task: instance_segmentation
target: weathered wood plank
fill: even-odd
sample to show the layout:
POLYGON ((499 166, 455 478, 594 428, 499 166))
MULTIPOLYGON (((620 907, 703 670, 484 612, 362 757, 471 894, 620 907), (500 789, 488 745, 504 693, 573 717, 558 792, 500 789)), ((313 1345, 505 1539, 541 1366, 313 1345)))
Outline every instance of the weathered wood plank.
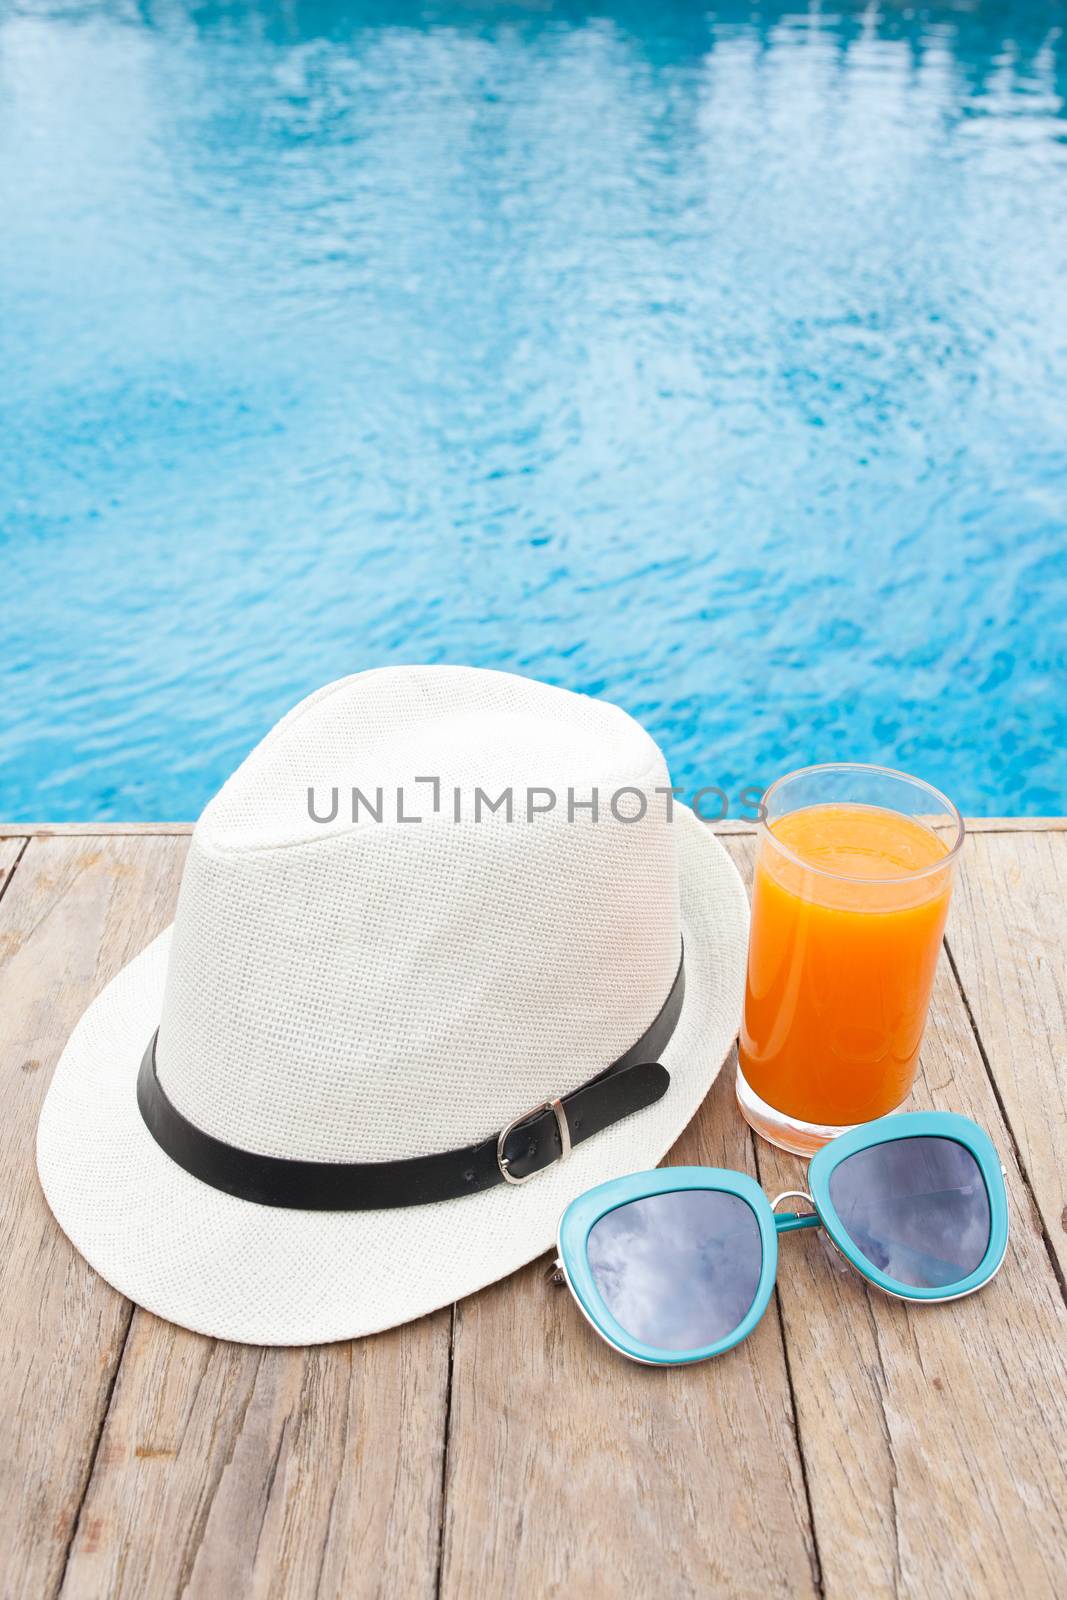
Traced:
POLYGON ((191 834, 194 824, 190 822, 110 823, 92 821, 73 823, 0 823, 0 837, 94 837, 105 838, 135 836, 182 836, 191 834))
MULTIPOLYGON (((508 1593, 525 1586, 540 1596, 755 1596, 812 1594, 815 1562, 778 1318, 773 1305, 751 1339, 727 1359, 693 1368, 655 1371, 624 1361, 595 1337, 566 1293, 544 1284, 544 1262, 457 1306, 446 1501, 442 1595, 463 1600, 476 1593, 508 1593)), ((732 1063, 727 1064, 703 1112, 675 1148, 672 1160, 754 1169, 751 1140, 732 1104, 732 1063)))
MULTIPOLYGON (((298 1600, 302 1597, 433 1596, 437 1569, 450 1323, 448 1311, 371 1339, 305 1349, 263 1349, 211 1341, 136 1311, 62 1590, 65 1600, 130 1600, 232 1596, 258 1600, 298 1600)), ((358 1262, 338 1266, 358 1273, 358 1262)))
MULTIPOLYGON (((192 821, 114 822, 86 822, 56 823, 47 821, 30 823, 0 823, 0 838, 43 836, 70 837, 118 837, 142 835, 182 836, 192 833, 194 825, 192 821)), ((1033 832, 1067 831, 1067 817, 966 818, 967 831, 972 833, 1033 832)), ((716 833, 723 835, 750 834, 755 830, 755 823, 741 818, 727 818, 720 822, 710 823, 716 833)))
POLYGON ((978 838, 970 841, 948 931, 948 946, 1025 1170, 1039 1206, 1050 1246, 1067 1278, 1067 914, 1067 835, 1030 833, 1012 837, 978 838))
MULTIPOLYGON (((990 1131, 1006 1167, 1012 1230, 1007 1260, 996 1280, 978 1295, 954 1304, 913 1308, 867 1289, 818 1234, 784 1239, 778 1284, 826 1596, 852 1596, 861 1573, 863 1594, 1056 1596, 1067 1586, 1067 1482, 1061 1444, 1067 1433, 1067 1317, 1027 1187, 1017 1165, 956 984, 946 961, 942 961, 923 1050, 921 1075, 909 1107, 935 1106, 969 1114, 990 1131)), ((804 1164, 761 1143, 758 1168, 768 1194, 804 1186, 804 1164)), ((729 848, 750 876, 753 844, 735 840, 729 848)))
POLYGON ((1015 832, 1030 833, 1060 832, 1067 831, 1067 817, 1057 816, 1047 817, 1010 817, 966 818, 966 832, 975 834, 1015 832))
POLYGON ((85 1006, 110 978, 167 923, 186 845, 165 839, 110 842, 31 839, 0 903, 0 1065, 4 1086, 4 1115, 0 1122, 0 1181, 4 1198, 0 1244, 0 1300, 5 1334, 0 1344, 0 1543, 5 1593, 39 1599, 57 1586, 128 1326, 130 1304, 99 1279, 69 1245, 51 1217, 39 1188, 33 1155, 38 1111, 58 1053, 85 1006))

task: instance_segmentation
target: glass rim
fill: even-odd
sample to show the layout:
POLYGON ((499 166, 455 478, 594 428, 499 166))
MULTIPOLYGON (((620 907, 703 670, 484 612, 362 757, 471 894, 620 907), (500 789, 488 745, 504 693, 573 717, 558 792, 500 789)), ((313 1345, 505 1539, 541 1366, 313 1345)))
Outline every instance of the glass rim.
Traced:
POLYGON ((953 802, 941 791, 927 781, 902 771, 875 764, 855 762, 827 762, 795 769, 779 777, 765 791, 761 799, 760 835, 766 834, 773 842, 774 848, 789 860, 806 871, 828 879, 855 884, 894 885, 916 882, 953 866, 962 846, 966 831, 963 817, 953 802), (945 855, 927 866, 894 876, 872 878, 832 871, 808 860, 795 852, 775 835, 766 819, 766 808, 772 794, 791 779, 829 772, 874 774, 908 783, 924 791, 940 803, 950 822, 955 824, 955 839, 945 855))

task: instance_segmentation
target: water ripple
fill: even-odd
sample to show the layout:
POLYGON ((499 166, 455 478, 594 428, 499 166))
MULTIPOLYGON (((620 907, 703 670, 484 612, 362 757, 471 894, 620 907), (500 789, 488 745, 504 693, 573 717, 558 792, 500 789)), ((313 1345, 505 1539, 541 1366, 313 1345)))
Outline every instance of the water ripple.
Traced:
POLYGON ((970 1, 920 8, 644 5, 254 3, 16 3, 0 17, 0 530, 4 591, 0 661, 0 814, 16 819, 192 817, 258 736, 299 696, 335 675, 394 660, 470 661, 532 673, 620 700, 651 726, 683 787, 717 783, 732 795, 805 761, 851 756, 919 769, 973 812, 1061 812, 1067 802, 1067 129, 1063 40, 1051 5, 970 1))

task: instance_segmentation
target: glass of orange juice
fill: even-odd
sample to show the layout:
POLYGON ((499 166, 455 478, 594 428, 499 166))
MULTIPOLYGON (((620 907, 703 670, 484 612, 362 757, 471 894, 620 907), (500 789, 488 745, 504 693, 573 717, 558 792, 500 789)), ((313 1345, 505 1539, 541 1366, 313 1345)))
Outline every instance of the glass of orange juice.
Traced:
POLYGON ((964 827, 955 805, 923 781, 887 769, 857 764, 832 764, 801 769, 778 780, 765 794, 754 884, 745 1009, 740 1039, 737 1096, 743 1114, 760 1135, 791 1151, 807 1155, 849 1127, 892 1112, 907 1097, 913 1082, 964 827))

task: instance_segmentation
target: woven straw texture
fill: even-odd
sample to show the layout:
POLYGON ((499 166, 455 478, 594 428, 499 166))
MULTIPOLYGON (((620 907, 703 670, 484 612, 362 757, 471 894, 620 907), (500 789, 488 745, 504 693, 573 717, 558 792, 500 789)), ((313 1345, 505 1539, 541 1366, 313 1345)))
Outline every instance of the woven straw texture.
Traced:
POLYGON ((74 1243, 111 1284, 155 1313, 208 1334, 260 1344, 302 1344, 362 1335, 418 1316, 501 1277, 550 1247, 562 1208, 592 1183, 659 1161, 689 1120, 715 1077, 738 1026, 748 909, 737 874, 715 837, 679 805, 670 824, 662 797, 634 825, 566 813, 565 790, 654 789, 669 782, 655 743, 619 709, 506 675, 440 667, 365 674, 322 691, 284 718, 204 812, 191 846, 174 927, 134 960, 89 1008, 66 1047, 41 1114, 37 1163, 48 1202, 74 1243), (374 1160, 444 1149, 486 1136, 534 1103, 577 1086, 622 1052, 649 1024, 670 987, 683 934, 688 982, 682 1019, 662 1059, 673 1079, 663 1101, 596 1137, 522 1188, 503 1187, 445 1204, 372 1213, 317 1213, 259 1207, 217 1192, 179 1169, 152 1141, 137 1112, 134 1082, 145 1043, 160 1025, 159 1074, 172 1099, 205 1129, 251 1150, 323 1160, 374 1160), (439 774, 443 807, 418 825, 352 820, 343 801, 352 783, 367 793, 439 774), (516 790, 516 819, 452 820, 451 787, 497 793, 509 783, 516 790), (557 811, 528 823, 519 817, 526 784, 559 788, 557 811), (308 821, 307 785, 343 795, 335 823, 308 821))
POLYGON ((649 735, 615 706, 506 674, 439 668, 377 671, 349 679, 296 710, 247 760, 204 813, 194 835, 179 898, 157 1051, 160 1080, 183 1114, 221 1139, 264 1154, 320 1160, 382 1161, 461 1146, 492 1133, 535 1103, 575 1088, 630 1046, 658 1012, 678 966, 679 918, 674 829, 666 820, 667 766, 649 735), (309 780, 318 795, 383 792, 381 822, 347 808, 327 827, 307 818, 309 780), (648 809, 640 822, 620 823, 610 813, 609 798, 622 783, 641 792, 648 809), (478 786, 495 799, 509 784, 519 797, 514 817, 472 809, 478 786), (559 795, 553 810, 526 821, 525 796, 531 786, 559 795), (567 806, 567 790, 586 800, 598 784, 605 815, 567 806), (396 787, 405 790, 404 815, 427 811, 420 823, 396 823, 396 787), (413 780, 428 774, 440 780, 441 810, 433 813, 431 789, 413 780), (451 798, 462 795, 458 824, 451 798))

